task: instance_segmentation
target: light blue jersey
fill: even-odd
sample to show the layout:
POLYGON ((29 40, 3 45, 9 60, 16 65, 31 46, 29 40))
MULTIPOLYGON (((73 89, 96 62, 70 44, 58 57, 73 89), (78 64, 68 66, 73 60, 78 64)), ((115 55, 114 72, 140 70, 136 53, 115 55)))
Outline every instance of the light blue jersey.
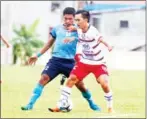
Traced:
POLYGON ((64 27, 63 25, 59 25, 59 26, 53 28, 51 32, 50 33, 55 40, 54 48, 52 54, 53 57, 56 57, 68 59, 73 59, 75 55, 76 51, 76 47, 78 39, 78 35, 76 31, 72 32, 68 32, 64 27), (69 43, 65 43, 63 42, 66 37, 75 37, 75 40, 69 43))

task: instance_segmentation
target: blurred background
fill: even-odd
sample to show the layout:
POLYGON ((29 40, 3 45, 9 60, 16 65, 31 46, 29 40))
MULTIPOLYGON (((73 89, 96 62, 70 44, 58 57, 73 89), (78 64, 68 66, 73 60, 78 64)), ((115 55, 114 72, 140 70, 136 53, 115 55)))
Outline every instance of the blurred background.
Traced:
MULTIPOLYGON (((91 19, 90 22, 104 35, 106 40, 115 47, 113 52, 110 57, 108 62, 109 62, 110 67, 114 68, 118 68, 145 69, 145 46, 146 48, 145 39, 145 1, 1 1, 1 35, 12 45, 8 50, 1 42, 1 64, 25 64, 28 57, 37 52, 43 45, 48 40, 49 32, 52 28, 62 22, 62 12, 64 8, 69 6, 73 7, 77 10, 78 9, 84 9, 90 11, 91 15, 91 19), (28 39, 33 39, 31 41, 28 39), (137 65, 139 61, 139 65, 137 65)), ((41 57, 37 63, 39 65, 45 65, 45 64, 50 56, 50 50, 46 54, 41 57)))

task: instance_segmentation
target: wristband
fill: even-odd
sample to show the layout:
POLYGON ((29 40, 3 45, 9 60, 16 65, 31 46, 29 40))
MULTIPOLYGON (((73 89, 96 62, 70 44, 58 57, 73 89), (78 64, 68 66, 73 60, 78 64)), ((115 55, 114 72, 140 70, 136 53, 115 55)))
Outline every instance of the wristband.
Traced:
POLYGON ((42 55, 39 51, 39 53, 37 53, 37 57, 40 57, 42 55))

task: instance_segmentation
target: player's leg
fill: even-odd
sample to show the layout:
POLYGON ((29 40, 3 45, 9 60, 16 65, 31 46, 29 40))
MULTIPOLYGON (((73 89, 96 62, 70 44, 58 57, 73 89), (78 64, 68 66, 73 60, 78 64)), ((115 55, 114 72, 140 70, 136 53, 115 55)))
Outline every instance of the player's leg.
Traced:
POLYGON ((113 107, 113 97, 111 89, 109 83, 108 79, 108 75, 104 74, 100 76, 99 77, 97 80, 100 84, 105 94, 105 96, 104 96, 106 100, 107 104, 108 112, 111 112, 109 113, 114 112, 113 107))
MULTIPOLYGON (((60 100, 67 99, 67 101, 71 93, 71 88, 79 81, 74 74, 73 74, 68 77, 70 78, 68 78, 66 83, 65 86, 61 87, 61 93, 60 100)), ((54 112, 59 112, 62 110, 57 107, 54 108, 48 108, 49 111, 54 112)))
POLYGON ((60 85, 63 86, 67 77, 64 75, 63 74, 60 82, 60 85))
POLYGON ((57 65, 56 67, 56 62, 55 64, 52 58, 47 64, 45 68, 42 73, 41 78, 34 89, 31 97, 28 104, 25 106, 21 107, 22 110, 28 110, 32 109, 34 105, 37 100, 41 95, 43 91, 45 85, 53 79, 59 74, 58 67, 57 65))
MULTIPOLYGON (((83 81, 80 81, 75 84, 78 89, 79 89, 81 93, 85 100, 86 99, 87 100, 89 105, 92 110, 100 111, 100 107, 95 104, 93 99, 92 98, 91 92, 87 89, 83 81)), ((66 67, 63 66, 62 73, 67 77, 69 77, 69 75, 72 70, 74 66, 74 62, 68 62, 66 65, 66 67)), ((84 66, 80 64, 80 67, 84 66)), ((84 70, 84 67, 83 68, 84 70)))
POLYGON ((92 96, 91 92, 87 89, 83 81, 80 81, 76 83, 76 87, 81 91, 82 95, 87 101, 91 109, 97 111, 101 111, 101 108, 96 104, 95 103, 92 97, 92 96))
MULTIPOLYGON (((86 75, 88 75, 89 72, 88 72, 84 70, 85 68, 83 64, 79 63, 77 64, 76 64, 71 72, 71 73, 68 79, 67 80, 66 84, 61 89, 61 93, 60 100, 67 99, 69 98, 71 94, 71 90, 74 85, 76 85, 76 83, 77 83, 83 79, 86 75)), ((49 108, 50 111, 54 112, 58 112, 60 110, 58 109, 57 111, 57 108, 53 109, 49 108)))
POLYGON ((109 82, 109 78, 107 68, 105 65, 101 65, 97 68, 97 72, 95 74, 96 78, 97 76, 97 81, 101 86, 105 94, 104 96, 106 100, 107 104, 108 112, 111 112, 109 113, 113 112, 113 97, 109 82))

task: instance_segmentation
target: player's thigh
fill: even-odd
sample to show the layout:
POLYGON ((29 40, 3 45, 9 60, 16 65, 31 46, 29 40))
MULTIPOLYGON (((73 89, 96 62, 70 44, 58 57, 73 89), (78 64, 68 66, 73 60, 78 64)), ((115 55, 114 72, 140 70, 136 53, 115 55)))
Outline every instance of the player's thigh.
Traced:
POLYGON ((54 79, 58 74, 60 74, 58 63, 52 59, 50 59, 48 63, 46 65, 43 71, 42 70, 42 75, 44 75, 44 74, 48 75, 48 76, 50 80, 50 81, 54 79))
POLYGON ((106 66, 104 65, 99 65, 97 66, 96 66, 93 72, 93 73, 95 76, 98 82, 99 83, 106 82, 107 83, 108 82, 109 74, 106 66))
POLYGON ((90 73, 87 69, 86 65, 80 62, 76 63, 72 70, 70 74, 70 78, 72 75, 76 76, 76 78, 80 81, 81 81, 90 73))

